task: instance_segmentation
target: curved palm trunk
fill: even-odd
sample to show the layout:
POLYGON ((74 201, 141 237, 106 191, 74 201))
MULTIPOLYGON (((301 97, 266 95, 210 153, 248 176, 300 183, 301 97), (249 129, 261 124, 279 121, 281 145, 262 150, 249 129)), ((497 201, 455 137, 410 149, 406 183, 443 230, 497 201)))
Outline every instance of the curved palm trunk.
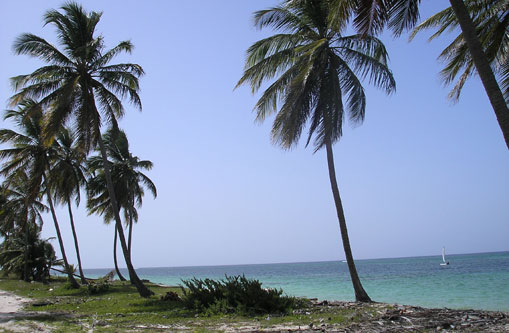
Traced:
POLYGON ((77 258, 79 271, 80 275, 80 279, 82 284, 88 284, 88 283, 84 275, 82 267, 78 241, 77 236, 75 229, 74 221, 72 211, 70 200, 69 196, 67 196, 68 211, 69 213, 70 221, 74 242, 77 258))
POLYGON ((117 257, 117 230, 115 227, 114 234, 114 240, 113 253, 115 270, 117 274, 117 275, 121 281, 126 281, 126 280, 121 273, 118 266, 117 257))
POLYGON ((333 156, 332 145, 329 140, 326 144, 327 159, 328 163, 329 176, 332 190, 337 212, 341 234, 344 251, 352 282, 355 294, 356 301, 361 302, 371 302, 370 298, 364 289, 358 276, 353 257, 350 245, 344 213, 339 191, 336 178, 333 156))
POLYGON ((464 39, 467 45, 472 58, 494 111, 505 140, 506 145, 509 150, 509 110, 506 102, 485 54, 482 46, 476 33, 474 25, 467 8, 462 0, 450 0, 451 6, 461 27, 464 39))
POLYGON ((62 238, 58 222, 54 208, 52 199, 50 193, 48 189, 49 188, 46 175, 44 172, 43 176, 46 183, 46 191, 47 198, 50 208, 56 231, 59 244, 67 275, 72 288, 79 288, 79 285, 75 279, 71 270, 68 263, 62 238))
POLYGON ((106 181, 113 212, 114 212, 115 224, 120 240, 121 247, 123 252, 126 263, 131 281, 136 287, 141 297, 148 297, 154 294, 153 292, 146 287, 137 275, 132 264, 125 237, 122 229, 122 225, 119 213, 118 212, 118 204, 115 196, 113 184, 111 177, 109 162, 107 156, 100 132, 99 124, 96 122, 96 131, 98 134, 98 141, 103 161, 106 181))

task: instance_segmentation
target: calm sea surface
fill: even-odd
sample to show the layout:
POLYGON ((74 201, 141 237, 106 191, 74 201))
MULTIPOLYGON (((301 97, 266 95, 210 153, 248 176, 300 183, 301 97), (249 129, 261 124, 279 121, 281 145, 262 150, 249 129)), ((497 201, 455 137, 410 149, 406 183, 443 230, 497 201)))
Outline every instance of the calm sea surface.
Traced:
MULTIPOLYGON (((416 305, 430 307, 467 308, 509 311, 509 252, 455 255, 448 255, 449 266, 440 266, 441 256, 417 257, 389 259, 357 260, 356 265, 365 289, 373 300, 383 302, 416 305)), ((282 288, 289 295, 331 300, 353 300, 353 292, 346 263, 339 261, 324 262, 219 266, 138 268, 137 271, 141 278, 167 285, 180 285, 182 279, 188 279, 192 277, 222 279, 226 275, 244 275, 249 278, 259 279, 265 287, 282 288)), ((111 270, 105 269, 85 269, 85 275, 92 277, 103 276, 111 270)))

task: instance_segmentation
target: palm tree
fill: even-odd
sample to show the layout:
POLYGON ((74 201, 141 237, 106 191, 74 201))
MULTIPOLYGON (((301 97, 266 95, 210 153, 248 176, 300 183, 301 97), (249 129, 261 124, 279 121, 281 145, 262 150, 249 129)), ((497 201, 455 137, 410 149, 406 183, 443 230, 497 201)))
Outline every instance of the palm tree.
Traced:
MULTIPOLYGON (((498 8, 498 1, 472 0, 449 0, 452 10, 461 29, 463 39, 473 63, 480 77, 493 109, 505 140, 506 145, 509 150, 509 108, 491 67, 489 59, 491 50, 483 48, 480 38, 482 34, 477 31, 479 27, 474 22, 465 3, 474 6, 482 6, 488 8, 498 8)), ((414 27, 419 17, 419 5, 422 0, 359 0, 355 1, 343 0, 333 0, 335 4, 335 19, 339 21, 347 21, 350 16, 354 15, 354 22, 359 32, 365 34, 378 34, 386 25, 398 36, 404 31, 414 27)), ((505 38, 507 38, 507 28, 508 12, 506 3, 497 16, 502 28, 505 24, 505 38)), ((506 61, 503 65, 503 78, 506 86, 509 79, 509 65, 506 61)))
POLYGON ((336 179, 332 145, 341 138, 344 118, 347 112, 352 123, 361 123, 365 117, 366 97, 359 78, 368 78, 371 83, 389 93, 395 91, 395 82, 391 72, 387 66, 387 55, 384 45, 377 38, 359 35, 343 36, 345 25, 338 21, 330 20, 332 6, 329 1, 311 0, 286 1, 283 5, 254 13, 257 28, 272 27, 281 32, 257 42, 248 49, 245 71, 237 86, 248 83, 255 93, 264 81, 277 78, 265 91, 255 106, 258 121, 262 121, 272 114, 276 114, 271 133, 273 142, 288 150, 297 144, 303 130, 309 124, 306 146, 314 138, 315 152, 325 147, 326 152, 331 186, 336 207, 344 250, 355 294, 355 300, 363 302, 371 301, 368 295, 363 288, 357 273, 350 245, 343 208, 336 179))
POLYGON ((155 185, 150 178, 139 170, 151 170, 153 166, 152 162, 148 160, 140 160, 138 156, 133 156, 129 148, 129 143, 126 135, 123 130, 114 131, 110 129, 104 136, 104 140, 107 152, 111 159, 111 163, 115 171, 115 183, 121 183, 124 188, 127 196, 121 205, 124 209, 127 215, 126 221, 129 227, 128 240, 128 250, 131 254, 132 235, 133 225, 138 219, 137 211, 135 207, 142 207, 145 186, 156 199, 157 195, 157 190, 155 185))
POLYGON ((50 187, 47 173, 50 168, 50 160, 51 156, 54 152, 54 145, 47 145, 43 142, 42 133, 42 126, 43 112, 39 105, 33 100, 23 100, 17 110, 7 110, 4 119, 12 118, 16 123, 21 132, 20 133, 7 129, 0 130, 0 143, 11 143, 13 148, 4 149, 0 153, 0 158, 7 158, 8 160, 0 171, 1 175, 7 176, 15 174, 22 170, 26 171, 29 178, 28 183, 29 189, 33 198, 40 190, 42 185, 44 187, 57 235, 66 271, 72 287, 79 288, 79 284, 75 280, 67 260, 64 245, 50 192, 50 187))
MULTIPOLYGON (((485 1, 467 1, 468 9, 472 16, 479 38, 493 71, 501 78, 501 83, 506 100, 509 100, 509 76, 504 77, 504 71, 509 71, 509 56, 507 50, 509 46, 509 2, 502 0, 494 0, 487 6, 485 1)), ((474 74, 475 66, 461 32, 443 51, 439 58, 447 63, 441 73, 445 83, 453 82, 459 75, 459 79, 448 96, 456 101, 459 97, 465 81, 474 74)), ((445 32, 457 28, 459 24, 453 9, 448 7, 419 24, 412 32, 410 39, 414 38, 416 34, 426 29, 436 28, 436 32, 428 39, 430 41, 440 36, 445 32)))
MULTIPOLYGON (((114 219, 111 204, 110 198, 108 193, 104 170, 102 167, 102 157, 98 156, 88 162, 88 171, 90 175, 87 184, 87 207, 89 214, 97 214, 102 215, 106 224, 108 224, 114 219), (93 166, 94 161, 100 165, 93 166)), ((118 229, 114 227, 113 257, 114 261, 114 267, 118 277, 122 281, 126 281, 126 280, 119 270, 117 256, 117 247, 118 229)), ((123 193, 119 191, 115 182, 114 187, 116 191, 116 197, 120 199, 123 193)))
POLYGON ((50 269, 54 266, 61 266, 61 261, 56 259, 55 252, 52 245, 48 239, 44 240, 40 238, 40 227, 36 224, 25 224, 26 233, 25 237, 18 234, 13 234, 5 238, 0 246, 0 265, 2 268, 2 273, 6 275, 12 273, 24 279, 31 276, 34 281, 38 281, 45 282, 50 276, 50 269), (29 275, 26 275, 27 270, 29 275))
MULTIPOLYGON (((20 237, 24 233, 24 243, 26 247, 24 251, 23 264, 24 269, 21 278, 28 282, 30 275, 29 254, 29 242, 31 225, 39 224, 42 228, 43 220, 41 214, 49 209, 39 200, 43 193, 35 193, 30 186, 30 180, 24 169, 18 169, 17 171, 9 174, 0 188, 2 199, 2 207, 0 213, 0 234, 5 239, 12 237, 20 237)), ((0 150, 0 155, 4 153, 0 150)))
MULTIPOLYGON (((117 199, 119 204, 118 208, 124 210, 125 221, 129 228, 128 245, 128 250, 131 254, 132 235, 133 225, 138 219, 138 214, 136 208, 142 205, 145 186, 156 197, 158 193, 154 184, 141 170, 150 170, 153 165, 151 161, 145 160, 140 160, 137 156, 133 156, 129 149, 129 143, 126 135, 124 131, 111 129, 103 135, 103 137, 107 153, 110 159, 111 171, 114 181, 114 187, 117 199)), ((105 222, 108 222, 112 217, 110 201, 108 200, 103 168, 103 162, 101 156, 94 156, 89 159, 88 165, 89 169, 94 175, 89 182, 88 190, 89 198, 87 206, 91 212, 103 214, 105 218, 105 222)), ((116 257, 116 234, 115 232, 114 245, 114 251, 115 267, 120 278, 122 279, 117 266, 116 257)))
POLYGON ((138 64, 125 63, 109 65, 110 61, 119 53, 132 51, 133 45, 127 40, 106 51, 102 36, 95 36, 95 28, 101 17, 101 13, 85 11, 82 6, 74 2, 69 2, 61 7, 62 12, 51 10, 44 15, 44 22, 55 26, 57 30, 57 38, 63 52, 42 38, 31 34, 23 34, 14 42, 14 51, 18 54, 26 54, 40 59, 48 64, 27 75, 21 75, 11 79, 18 93, 11 98, 11 103, 15 103, 27 97, 40 99, 40 105, 48 108, 49 112, 47 125, 45 129, 46 142, 49 142, 67 120, 72 120, 77 133, 78 142, 87 152, 98 144, 104 163, 104 170, 116 226, 119 232, 121 246, 132 281, 141 296, 147 297, 153 294, 140 280, 133 267, 125 238, 121 232, 122 225, 118 210, 105 148, 101 136, 101 126, 104 121, 117 128, 117 119, 124 114, 124 108, 120 98, 129 98, 130 102, 141 110, 141 102, 138 94, 139 88, 138 78, 145 73, 138 64))
POLYGON ((79 205, 81 197, 80 194, 80 188, 86 184, 85 176, 84 163, 86 156, 75 144, 75 136, 69 129, 64 127, 58 132, 56 140, 57 146, 56 152, 54 159, 50 176, 50 182, 52 186, 52 192, 54 196, 55 203, 67 204, 70 223, 73 236, 79 271, 82 284, 88 284, 83 272, 78 240, 75 228, 74 219, 72 210, 71 199, 74 198, 77 206, 79 205))

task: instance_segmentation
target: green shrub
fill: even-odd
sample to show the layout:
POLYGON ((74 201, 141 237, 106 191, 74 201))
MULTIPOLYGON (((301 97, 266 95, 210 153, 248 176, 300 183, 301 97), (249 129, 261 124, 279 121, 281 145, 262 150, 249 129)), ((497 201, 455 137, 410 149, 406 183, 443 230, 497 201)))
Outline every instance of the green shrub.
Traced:
POLYGON ((87 286, 88 294, 90 295, 94 295, 104 293, 108 291, 110 286, 110 285, 107 280, 102 279, 93 282, 89 282, 87 286))
POLYGON ((282 295, 283 291, 280 289, 264 289, 260 281, 253 279, 248 279, 243 275, 241 276, 225 276, 225 279, 217 281, 210 279, 203 280, 195 278, 182 281, 185 286, 181 286, 183 293, 182 301, 187 308, 205 312, 209 314, 226 313, 257 314, 268 313, 288 313, 296 304, 295 298, 282 295))

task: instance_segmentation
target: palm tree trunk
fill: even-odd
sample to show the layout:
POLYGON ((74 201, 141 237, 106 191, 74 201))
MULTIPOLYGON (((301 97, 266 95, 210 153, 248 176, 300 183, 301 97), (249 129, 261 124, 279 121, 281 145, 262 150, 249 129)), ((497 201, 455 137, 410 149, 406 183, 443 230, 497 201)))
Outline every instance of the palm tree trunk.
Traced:
MULTIPOLYGON (((132 210, 130 207, 129 218, 129 226, 128 243, 128 250, 130 257, 131 255, 131 245, 132 237, 133 223, 132 210)), ((132 284, 132 280, 131 278, 131 282, 132 284)))
POLYGON ((121 281, 126 281, 126 280, 120 272, 118 265, 117 258, 117 230, 115 227, 114 232, 114 240, 113 253, 115 270, 117 274, 117 275, 121 281))
POLYGON ((357 302, 371 302, 370 298, 364 289, 357 273, 350 245, 344 213, 339 191, 336 178, 335 170, 331 140, 327 140, 326 145, 327 158, 328 164, 329 176, 333 195, 338 217, 342 240, 344 251, 352 282, 355 294, 355 298, 357 302))
POLYGON ((25 243, 24 264, 24 274, 23 279, 26 283, 30 281, 29 274, 28 257, 29 251, 28 243, 29 241, 28 216, 28 203, 26 199, 25 202, 25 243))
POLYGON ((68 278, 72 288, 76 288, 76 289, 80 287, 73 275, 73 273, 70 268, 67 259, 63 242, 56 214, 54 208, 52 199, 49 190, 49 185, 45 172, 43 175, 46 186, 46 193, 52 216, 54 223, 61 252, 65 267, 65 271, 67 272, 68 278))
POLYGON ((131 198, 131 203, 129 207, 129 225, 128 244, 128 249, 130 256, 132 255, 131 248, 132 239, 133 223, 133 216, 134 198, 134 193, 132 193, 131 198))
POLYGON ((132 232, 133 228, 133 224, 132 217, 130 217, 129 231, 128 238, 128 250, 130 254, 132 253, 131 250, 132 232))
POLYGON ((72 209, 69 196, 67 196, 68 212, 69 212, 70 222, 71 227, 74 241, 77 258, 79 271, 80 275, 81 283, 86 285, 88 283, 84 275, 82 267, 78 241, 77 236, 75 229, 74 221, 72 211, 72 209))
POLYGON ((115 196, 113 184, 111 177, 109 162, 107 159, 106 151, 100 133, 99 123, 96 121, 96 132, 98 136, 98 141, 103 161, 106 181, 113 212, 114 212, 115 224, 118 231, 121 246, 128 270, 131 281, 136 287, 141 297, 148 297, 154 294, 153 292, 146 287, 137 275, 132 264, 125 237, 122 229, 122 225, 118 210, 118 204, 115 196))
POLYGON ((485 54, 476 32, 475 27, 467 8, 462 0, 450 0, 450 3, 462 30, 464 40, 467 45, 472 58, 494 111, 505 140, 506 145, 509 150, 509 110, 506 102, 485 54))

